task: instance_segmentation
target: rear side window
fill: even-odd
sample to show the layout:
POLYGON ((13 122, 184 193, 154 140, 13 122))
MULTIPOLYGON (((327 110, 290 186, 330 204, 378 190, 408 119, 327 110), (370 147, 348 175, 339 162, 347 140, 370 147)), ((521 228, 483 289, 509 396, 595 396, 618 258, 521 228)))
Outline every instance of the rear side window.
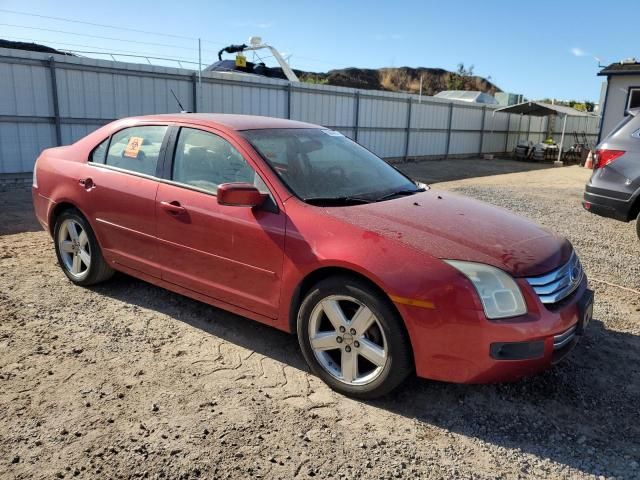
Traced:
POLYGON ((106 164, 111 166, 120 168, 134 172, 155 176, 162 143, 168 126, 141 126, 139 127, 133 127, 122 130, 113 135, 109 147, 106 158, 106 164))
POLYGON ((104 164, 105 162, 106 155, 109 138, 100 143, 91 153, 89 161, 100 164, 104 164))

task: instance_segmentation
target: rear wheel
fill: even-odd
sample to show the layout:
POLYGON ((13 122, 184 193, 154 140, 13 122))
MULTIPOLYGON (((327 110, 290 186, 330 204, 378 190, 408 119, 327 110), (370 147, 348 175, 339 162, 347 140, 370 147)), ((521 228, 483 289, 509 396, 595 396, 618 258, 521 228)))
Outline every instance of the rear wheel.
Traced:
POLYGON ((60 265, 67 277, 76 284, 85 286, 94 284, 106 280, 112 276, 114 272, 105 262, 94 234, 90 226, 84 217, 75 210, 67 210, 57 218, 54 229, 54 235, 56 254, 60 265))
POLYGON ((640 211, 639 213, 636 222, 636 232, 639 239, 640 239, 640 211))
POLYGON ((379 292, 360 280, 347 277, 335 277, 323 281, 314 286, 301 305, 298 317, 298 338, 304 356, 311 369, 333 389, 343 394, 366 399, 382 396, 397 387, 412 372, 412 359, 409 340, 401 320, 386 298, 382 298, 379 292))

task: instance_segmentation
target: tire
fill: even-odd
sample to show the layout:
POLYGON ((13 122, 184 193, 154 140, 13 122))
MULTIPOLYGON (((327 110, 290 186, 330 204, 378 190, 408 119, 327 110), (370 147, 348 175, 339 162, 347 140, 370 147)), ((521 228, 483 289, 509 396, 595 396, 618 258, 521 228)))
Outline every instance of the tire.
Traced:
POLYGON ((100 247, 92 230, 86 219, 76 209, 69 209, 61 213, 56 220, 54 228, 54 241, 57 258, 60 266, 65 274, 73 283, 83 286, 87 286, 102 282, 110 278, 115 273, 105 261, 102 255, 100 247))
POLYGON ((325 279, 312 287, 302 303, 298 312, 297 333, 302 352, 311 370, 334 390, 345 395, 362 399, 372 399, 385 395, 400 385, 413 370, 413 361, 409 339, 402 320, 389 301, 365 282, 356 278, 342 276, 325 279), (328 310, 333 320, 327 314, 328 310))
POLYGON ((636 222, 636 231, 639 241, 640 239, 640 213, 639 211, 638 216, 636 222))

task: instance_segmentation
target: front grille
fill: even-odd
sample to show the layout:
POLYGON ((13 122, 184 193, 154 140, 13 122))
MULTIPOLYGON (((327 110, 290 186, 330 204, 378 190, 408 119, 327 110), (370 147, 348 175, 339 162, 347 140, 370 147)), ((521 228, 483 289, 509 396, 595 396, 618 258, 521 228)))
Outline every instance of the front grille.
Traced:
POLYGON ((574 251, 566 264, 547 274, 535 277, 530 277, 526 279, 533 288, 539 297, 541 302, 545 304, 553 304, 558 302, 569 296, 580 284, 583 278, 584 274, 581 263, 574 251))

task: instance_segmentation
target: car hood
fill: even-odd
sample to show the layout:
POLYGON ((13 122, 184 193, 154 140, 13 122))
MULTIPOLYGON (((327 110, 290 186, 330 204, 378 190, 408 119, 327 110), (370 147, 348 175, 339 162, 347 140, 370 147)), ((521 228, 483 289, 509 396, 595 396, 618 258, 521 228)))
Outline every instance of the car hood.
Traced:
POLYGON ((573 248, 567 240, 552 233, 531 221, 500 208, 473 199, 447 192, 429 190, 424 192, 387 201, 347 207, 325 208, 327 214, 365 230, 396 241, 437 258, 463 260, 489 264, 502 269, 516 276, 534 276, 549 272, 568 261, 573 248))

